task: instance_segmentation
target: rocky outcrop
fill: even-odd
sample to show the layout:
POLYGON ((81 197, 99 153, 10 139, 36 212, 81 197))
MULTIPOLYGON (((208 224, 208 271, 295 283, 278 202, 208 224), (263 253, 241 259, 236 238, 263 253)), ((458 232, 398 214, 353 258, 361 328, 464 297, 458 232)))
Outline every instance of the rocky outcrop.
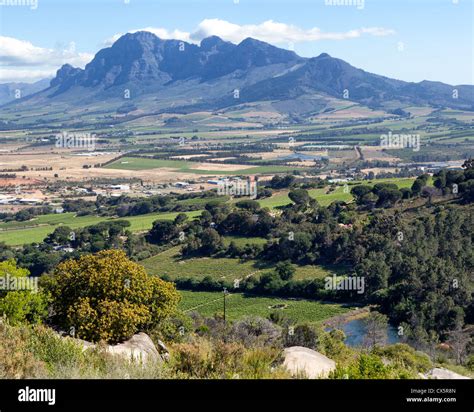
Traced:
POLYGON ((443 368, 434 368, 427 373, 426 377, 429 379, 471 379, 471 378, 464 376, 447 369, 443 368))
POLYGON ((286 348, 284 351, 284 359, 283 366, 291 372, 293 376, 303 376, 312 379, 327 378, 330 372, 335 370, 336 366, 335 362, 324 355, 311 349, 298 346, 286 348))
POLYGON ((143 332, 133 336, 128 340, 122 343, 114 345, 108 345, 107 350, 110 354, 120 355, 129 359, 132 361, 147 363, 152 362, 157 362, 161 360, 161 358, 153 342, 149 336, 143 332))
MULTIPOLYGON (((147 363, 159 362, 162 361, 169 356, 167 352, 160 348, 160 353, 159 353, 151 338, 145 333, 141 332, 133 336, 125 342, 113 345, 104 345, 105 351, 111 354, 121 356, 132 362, 147 363), (162 351, 164 355, 159 355, 162 351)), ((96 348, 97 344, 78 339, 73 339, 76 341, 82 346, 83 351, 96 348)), ((162 342, 160 346, 166 347, 162 342)))

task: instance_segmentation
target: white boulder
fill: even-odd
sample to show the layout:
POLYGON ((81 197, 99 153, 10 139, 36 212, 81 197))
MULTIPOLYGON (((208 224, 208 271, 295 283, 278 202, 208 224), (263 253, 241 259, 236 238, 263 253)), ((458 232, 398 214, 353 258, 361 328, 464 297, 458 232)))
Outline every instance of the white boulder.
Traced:
POLYGON ((434 368, 428 372, 427 377, 429 379, 471 379, 471 378, 464 376, 447 369, 443 368, 434 368))
POLYGON ((291 372, 293 376, 304 376, 311 379, 327 378, 330 372, 336 370, 336 363, 324 355, 318 352, 308 348, 297 346, 284 349, 284 360, 283 365, 291 372))
POLYGON ((110 354, 121 355, 127 358, 131 361, 142 362, 142 363, 155 362, 162 360, 151 338, 145 333, 141 332, 133 336, 128 340, 122 343, 114 345, 108 345, 107 350, 110 354))
MULTIPOLYGON (((142 363, 155 362, 163 360, 163 358, 159 353, 151 338, 145 333, 141 332, 133 336, 128 340, 118 344, 112 345, 101 345, 101 348, 104 348, 107 353, 121 356, 131 361, 142 363)), ((96 348, 98 344, 76 338, 66 337, 68 339, 72 339, 81 345, 83 351, 96 348)))

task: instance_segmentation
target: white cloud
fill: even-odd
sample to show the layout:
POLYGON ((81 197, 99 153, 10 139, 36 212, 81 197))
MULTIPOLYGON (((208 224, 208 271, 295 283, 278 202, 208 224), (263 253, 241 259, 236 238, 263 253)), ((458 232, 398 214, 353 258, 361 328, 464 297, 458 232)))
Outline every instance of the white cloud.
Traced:
MULTIPOLYGON (((186 32, 178 30, 171 31, 163 28, 158 28, 148 27, 130 31, 132 33, 139 31, 146 31, 151 32, 163 39, 177 39, 195 43, 199 43, 203 39, 210 36, 215 35, 234 43, 238 43, 248 37, 250 37, 273 44, 282 44, 306 42, 324 40, 341 40, 357 38, 365 35, 378 36, 387 36, 395 34, 395 30, 378 27, 372 27, 355 29, 343 32, 326 32, 316 27, 309 29, 304 29, 297 26, 268 20, 256 25, 240 25, 219 19, 205 19, 199 23, 195 31, 191 32, 186 32)), ((110 45, 120 37, 123 34, 117 34, 106 41, 105 44, 110 45)))
POLYGON ((0 57, 2 66, 29 66, 40 65, 57 66, 65 63, 69 63, 74 66, 79 67, 84 67, 94 56, 88 53, 77 53, 74 42, 69 43, 68 47, 59 48, 55 49, 43 48, 35 46, 30 42, 10 37, 0 36, 0 57))
POLYGON ((66 46, 54 49, 38 47, 34 45, 30 42, 10 37, 0 36, 0 82, 21 81, 34 81, 45 77, 49 77, 53 76, 59 67, 66 63, 68 63, 76 67, 83 67, 93 58, 93 54, 77 52, 73 42, 66 46))
POLYGON ((52 78, 55 76, 57 69, 44 70, 28 69, 4 69, 0 68, 0 83, 21 82, 31 83, 40 80, 47 78, 52 78))
POLYGON ((297 26, 276 22, 272 20, 268 20, 260 24, 254 25, 237 25, 224 20, 216 19, 205 19, 199 24, 197 30, 189 36, 195 40, 200 40, 211 35, 216 35, 230 41, 237 43, 248 37, 275 44, 286 43, 295 43, 311 41, 328 40, 341 40, 355 38, 359 37, 365 34, 376 36, 387 36, 395 33, 393 30, 375 27, 356 29, 344 32, 325 32, 316 27, 309 29, 303 29, 297 26))

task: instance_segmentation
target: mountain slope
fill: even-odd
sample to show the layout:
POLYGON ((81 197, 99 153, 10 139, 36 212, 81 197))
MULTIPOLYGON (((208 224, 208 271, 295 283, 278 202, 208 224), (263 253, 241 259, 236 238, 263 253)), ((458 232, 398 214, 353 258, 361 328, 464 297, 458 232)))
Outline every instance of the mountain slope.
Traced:
MULTIPOLYGON (((433 82, 409 83, 370 73, 352 66, 346 62, 324 53, 317 57, 309 59, 299 68, 284 75, 267 79, 241 91, 241 98, 247 102, 262 100, 282 100, 291 99, 305 95, 321 93, 338 98, 345 98, 375 108, 383 108, 385 103, 396 101, 401 105, 426 105, 456 107, 466 109, 474 109, 474 86, 461 86, 455 87, 440 83, 433 82), (458 98, 453 98, 454 88, 458 91, 458 98)), ((218 104, 231 104, 230 99, 223 99, 218 104)))
POLYGON ((324 53, 314 58, 303 58, 292 52, 249 38, 236 45, 214 36, 204 39, 199 46, 176 40, 163 40, 148 31, 124 35, 110 47, 100 50, 83 70, 64 64, 46 90, 7 105, 20 113, 33 105, 67 108, 90 107, 103 112, 113 112, 125 105, 146 113, 157 113, 171 111, 215 110, 244 103, 263 101, 291 102, 292 112, 302 114, 319 110, 325 105, 320 103, 328 98, 347 99, 370 107, 383 109, 416 105, 428 105, 436 107, 449 107, 470 110, 474 110, 474 86, 452 86, 436 82, 409 83, 370 73, 352 66, 348 63, 324 53))

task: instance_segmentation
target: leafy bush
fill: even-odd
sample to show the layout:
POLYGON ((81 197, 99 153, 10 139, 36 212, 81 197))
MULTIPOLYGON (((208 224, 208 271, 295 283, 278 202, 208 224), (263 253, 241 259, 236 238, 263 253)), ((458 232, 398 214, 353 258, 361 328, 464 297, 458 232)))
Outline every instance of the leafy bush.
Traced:
POLYGON ((318 351, 322 353, 339 364, 346 364, 351 361, 354 357, 354 351, 350 348, 344 344, 346 337, 345 333, 341 330, 337 329, 334 329, 328 332, 321 330, 317 332, 319 338, 318 351))
POLYGON ((193 323, 191 318, 181 311, 177 311, 177 312, 164 319, 151 330, 149 332, 151 339, 156 343, 158 339, 167 342, 171 341, 176 342, 182 342, 193 330, 193 323))
POLYGON ((230 333, 230 339, 241 343, 246 347, 280 346, 281 342, 282 328, 266 319, 257 317, 248 317, 240 321, 233 323, 230 333))
POLYGON ((27 343, 28 331, 26 327, 15 328, 9 325, 5 322, 0 322, 0 378, 5 379, 41 378, 45 376, 46 372, 46 365, 34 357, 29 348, 27 343))
POLYGON ((276 264, 275 269, 276 273, 279 275, 282 280, 286 281, 292 279, 296 271, 295 267, 292 265, 290 261, 284 261, 276 264))
POLYGON ((474 355, 471 354, 468 359, 466 365, 467 368, 472 372, 474 372, 474 355))
POLYGON ((284 344, 286 347, 297 346, 301 346, 306 347, 312 349, 316 349, 319 342, 318 335, 315 329, 310 325, 306 324, 302 324, 295 327, 289 327, 285 336, 284 344))
POLYGON ((427 354, 417 351, 408 345, 399 343, 380 348, 375 348, 374 353, 393 364, 399 367, 408 369, 417 372, 425 372, 432 368, 432 364, 427 354))
POLYGON ((330 376, 337 379, 404 379, 415 378, 416 375, 407 370, 384 364, 383 360, 379 356, 372 354, 360 353, 356 360, 346 367, 337 366, 335 371, 330 376))
POLYGON ((248 349, 242 344, 234 342, 211 341, 200 338, 190 343, 177 344, 173 346, 171 363, 178 377, 209 379, 228 379, 232 378, 253 379, 289 377, 288 372, 274 368, 280 361, 281 350, 269 347, 264 347, 248 349))
POLYGON ((31 331, 28 341, 28 349, 37 359, 46 364, 50 376, 58 377, 63 376, 61 372, 79 369, 81 363, 85 361, 81 345, 75 340, 68 338, 63 338, 52 330, 40 325, 31 331))
POLYGON ((42 291, 33 289, 23 288, 30 286, 25 281, 33 280, 33 278, 28 278, 30 272, 26 269, 18 268, 14 260, 8 260, 0 263, 0 278, 5 285, 0 290, 0 314, 8 319, 9 323, 13 325, 17 325, 23 323, 38 323, 45 317, 47 313, 48 295, 42 291), (16 289, 9 290, 10 285, 5 284, 15 281, 16 289))

